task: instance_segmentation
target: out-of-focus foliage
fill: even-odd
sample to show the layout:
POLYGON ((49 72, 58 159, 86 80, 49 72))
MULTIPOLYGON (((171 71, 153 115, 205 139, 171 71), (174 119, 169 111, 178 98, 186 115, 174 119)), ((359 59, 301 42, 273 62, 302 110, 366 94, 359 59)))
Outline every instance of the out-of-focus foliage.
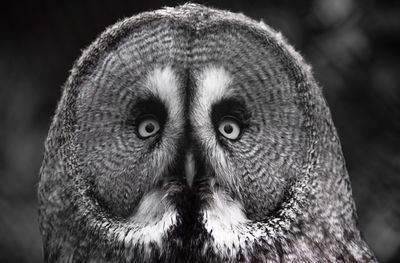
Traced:
MULTIPOLYGON (((286 37, 313 67, 316 78, 323 88, 341 139, 359 215, 360 226, 367 240, 381 262, 400 262, 400 47, 400 1, 346 0, 249 1, 239 0, 209 1, 201 2, 212 6, 244 13, 256 19, 261 19, 283 33, 286 37)), ((120 19, 140 12, 178 3, 150 0, 141 2, 127 1, 81 1, 61 3, 57 1, 47 4, 32 1, 28 3, 1 4, 0 45, 0 262, 41 262, 41 241, 38 229, 37 218, 36 188, 43 150, 43 143, 57 102, 61 94, 61 86, 67 77, 73 62, 80 54, 82 48, 88 45, 104 28, 120 19)))

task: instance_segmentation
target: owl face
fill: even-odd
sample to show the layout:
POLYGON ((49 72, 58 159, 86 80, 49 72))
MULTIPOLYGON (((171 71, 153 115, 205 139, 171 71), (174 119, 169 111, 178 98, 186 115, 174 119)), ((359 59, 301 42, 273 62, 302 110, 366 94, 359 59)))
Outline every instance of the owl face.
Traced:
POLYGON ((168 241, 170 232, 176 238, 192 242, 199 237, 195 229, 199 229, 219 244, 234 247, 238 241, 236 230, 249 221, 264 221, 279 208, 292 181, 300 176, 300 169, 305 161, 308 145, 302 101, 296 90, 297 84, 285 61, 273 45, 252 31, 244 30, 240 24, 211 24, 203 28, 197 28, 166 18, 160 18, 141 25, 103 53, 89 75, 84 78, 80 86, 76 104, 76 136, 79 164, 82 177, 87 184, 87 194, 93 201, 95 209, 128 229, 118 237, 125 244, 156 244, 162 248, 168 241))
POLYGON ((192 4, 182 6, 144 13, 124 20, 111 27, 92 44, 75 64, 67 81, 47 138, 38 191, 40 229, 43 236, 44 256, 47 262, 316 262, 322 261, 376 262, 357 229, 354 204, 339 142, 326 104, 309 68, 295 51, 275 32, 267 26, 240 15, 192 4))

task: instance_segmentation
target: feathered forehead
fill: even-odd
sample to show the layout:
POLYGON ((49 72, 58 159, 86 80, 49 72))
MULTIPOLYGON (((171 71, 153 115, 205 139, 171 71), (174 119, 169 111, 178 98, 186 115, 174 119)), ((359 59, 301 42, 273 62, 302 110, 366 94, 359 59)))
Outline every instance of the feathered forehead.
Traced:
MULTIPOLYGON (((58 114, 63 111, 69 112, 64 115, 67 128, 73 128, 75 119, 76 98, 80 91, 80 86, 90 75, 94 74, 105 55, 117 49, 124 44, 126 39, 134 37, 145 47, 150 38, 167 37, 177 42, 177 49, 191 49, 190 45, 202 38, 202 34, 197 32, 213 30, 216 37, 219 32, 224 33, 241 35, 244 40, 251 37, 251 41, 257 41, 257 47, 266 48, 273 51, 279 62, 285 70, 285 74, 294 82, 294 91, 298 94, 300 109, 305 113, 307 121, 310 127, 315 126, 312 122, 320 116, 327 116, 325 103, 323 99, 321 91, 313 79, 310 68, 293 48, 285 42, 281 34, 276 32, 262 22, 252 20, 243 15, 209 8, 195 4, 188 4, 174 8, 167 8, 151 12, 146 12, 121 21, 110 27, 84 51, 82 55, 76 62, 64 88, 63 98, 59 105, 58 114), (146 35, 141 32, 152 31, 146 35), (189 40, 184 42, 186 36, 189 40)), ((171 58, 175 56, 182 60, 177 63, 184 67, 190 67, 190 60, 197 55, 183 52, 179 54, 175 53, 170 47, 166 47, 164 51, 151 50, 152 54, 164 52, 171 58), (189 56, 182 59, 182 54, 189 56)), ((145 69, 151 67, 151 61, 146 61, 142 64, 145 69)), ((233 51, 229 54, 223 51, 221 56, 236 56, 233 51)), ((146 54, 138 54, 141 59, 146 59, 146 54)), ((135 49, 140 53, 140 46, 135 49)), ((168 58, 161 63, 168 63, 168 58)), ((218 64, 218 55, 215 60, 218 64)), ((231 49, 227 45, 226 50, 231 49)), ((249 46, 253 44, 249 42, 249 46)))

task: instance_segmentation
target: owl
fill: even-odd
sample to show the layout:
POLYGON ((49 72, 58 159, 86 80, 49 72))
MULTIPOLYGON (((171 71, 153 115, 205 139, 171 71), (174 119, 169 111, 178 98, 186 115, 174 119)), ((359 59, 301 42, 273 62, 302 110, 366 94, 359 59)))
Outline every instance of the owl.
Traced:
POLYGON ((86 49, 74 65, 67 81, 47 138, 38 191, 40 228, 43 239, 44 259, 49 262, 377 262, 357 228, 356 213, 349 180, 338 137, 320 87, 313 78, 310 68, 278 32, 261 22, 254 21, 243 15, 192 4, 143 13, 124 20, 110 27, 86 49))

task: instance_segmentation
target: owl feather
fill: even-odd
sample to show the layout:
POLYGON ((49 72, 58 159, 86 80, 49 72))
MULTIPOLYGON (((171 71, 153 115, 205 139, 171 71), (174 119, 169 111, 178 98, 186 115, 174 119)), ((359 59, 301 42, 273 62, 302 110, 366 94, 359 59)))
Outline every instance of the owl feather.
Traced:
POLYGON ((339 140, 321 89, 313 78, 311 69, 279 33, 262 22, 255 21, 243 15, 192 4, 143 13, 123 20, 110 27, 93 42, 76 62, 66 83, 47 137, 38 191, 40 228, 43 239, 44 257, 47 262, 377 262, 358 229, 355 206, 339 140))

